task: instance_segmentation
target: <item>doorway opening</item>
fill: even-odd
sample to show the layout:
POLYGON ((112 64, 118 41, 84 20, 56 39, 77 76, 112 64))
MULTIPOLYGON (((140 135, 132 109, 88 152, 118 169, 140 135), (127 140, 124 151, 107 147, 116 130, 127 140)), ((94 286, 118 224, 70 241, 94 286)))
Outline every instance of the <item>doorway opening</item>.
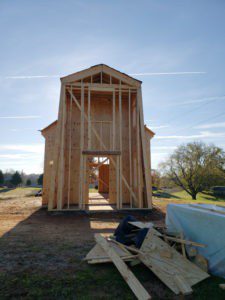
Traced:
POLYGON ((88 159, 88 201, 87 210, 111 210, 115 209, 115 205, 110 204, 110 158, 106 156, 102 157, 98 156, 99 157, 91 156, 88 159))

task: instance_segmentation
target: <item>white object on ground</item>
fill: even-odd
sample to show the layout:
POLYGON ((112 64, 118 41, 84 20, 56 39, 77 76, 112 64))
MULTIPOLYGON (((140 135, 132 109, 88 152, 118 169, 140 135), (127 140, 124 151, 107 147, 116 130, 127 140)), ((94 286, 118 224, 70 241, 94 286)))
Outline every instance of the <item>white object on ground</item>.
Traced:
MULTIPOLYGON (((198 253, 204 256, 208 260, 210 273, 225 278, 225 207, 206 204, 169 204, 167 207, 166 224, 169 232, 183 232, 185 239, 208 245, 206 247, 197 249, 198 253)), ((186 246, 187 251, 188 253, 188 246, 186 246)))

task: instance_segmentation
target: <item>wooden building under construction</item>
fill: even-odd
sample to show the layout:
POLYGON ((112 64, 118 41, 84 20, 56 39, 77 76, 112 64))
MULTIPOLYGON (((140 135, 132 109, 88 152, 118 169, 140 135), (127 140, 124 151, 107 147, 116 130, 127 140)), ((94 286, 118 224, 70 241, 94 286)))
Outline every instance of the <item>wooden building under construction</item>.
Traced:
POLYGON ((43 205, 48 205, 48 210, 62 210, 115 209, 144 209, 152 207, 152 197, 150 157, 150 141, 154 134, 151 130, 144 125, 141 82, 104 64, 100 64, 62 78, 61 79, 61 88, 58 120, 48 126, 41 131, 45 139, 44 181, 43 186, 43 205), (93 199, 89 191, 89 184, 92 170, 98 170, 98 186, 100 195, 104 192, 103 198, 99 197, 93 199))

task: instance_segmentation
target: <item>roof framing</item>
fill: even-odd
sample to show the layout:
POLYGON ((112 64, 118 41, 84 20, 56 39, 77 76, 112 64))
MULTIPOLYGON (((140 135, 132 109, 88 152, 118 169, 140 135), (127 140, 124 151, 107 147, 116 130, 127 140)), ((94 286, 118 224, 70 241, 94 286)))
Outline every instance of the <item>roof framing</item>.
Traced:
POLYGON ((140 87, 142 82, 128 75, 108 66, 104 64, 98 64, 100 65, 96 65, 89 68, 72 74, 61 78, 61 82, 64 83, 71 83, 96 74, 102 72, 103 72, 112 76, 118 79, 123 81, 127 84, 132 85, 130 86, 140 87))

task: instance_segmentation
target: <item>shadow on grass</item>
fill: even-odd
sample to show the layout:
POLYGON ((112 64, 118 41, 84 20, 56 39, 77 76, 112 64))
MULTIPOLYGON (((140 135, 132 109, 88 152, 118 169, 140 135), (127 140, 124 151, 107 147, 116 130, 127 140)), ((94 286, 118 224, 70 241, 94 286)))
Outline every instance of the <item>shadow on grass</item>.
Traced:
POLYGON ((157 197, 158 198, 166 198, 171 199, 169 198, 181 199, 181 197, 175 195, 165 192, 157 191, 159 192, 153 192, 153 196, 157 197))
POLYGON ((0 190, 0 193, 4 193, 15 189, 17 188, 4 188, 0 190))
POLYGON ((219 196, 216 195, 211 192, 207 191, 203 191, 202 194, 204 194, 204 199, 212 201, 216 201, 220 202, 220 201, 224 202, 225 201, 225 197, 221 195, 219 196))

